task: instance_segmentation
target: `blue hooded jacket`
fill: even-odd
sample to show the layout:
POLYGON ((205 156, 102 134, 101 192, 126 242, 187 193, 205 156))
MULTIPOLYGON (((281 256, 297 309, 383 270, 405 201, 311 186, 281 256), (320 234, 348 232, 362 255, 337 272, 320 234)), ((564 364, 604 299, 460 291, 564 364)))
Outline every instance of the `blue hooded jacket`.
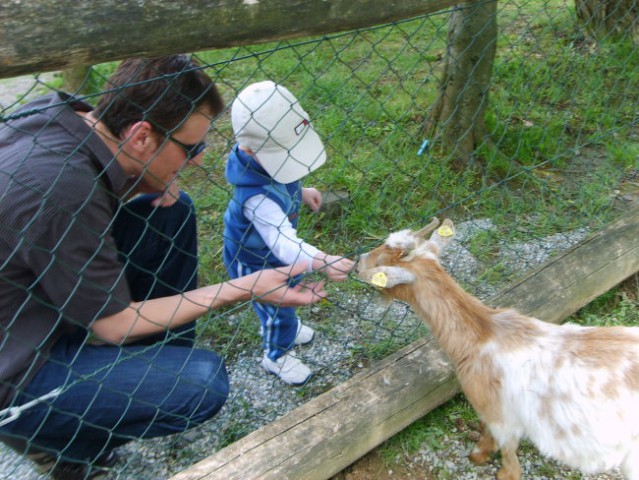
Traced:
POLYGON ((301 203, 301 182, 297 181, 287 184, 278 183, 257 163, 253 157, 240 150, 236 143, 229 155, 226 167, 226 179, 234 188, 233 197, 229 203, 224 216, 224 244, 223 259, 226 268, 232 278, 237 278, 238 274, 237 268, 231 268, 237 262, 249 267, 251 271, 267 268, 284 266, 284 264, 274 256, 250 221, 245 216, 243 212, 244 204, 249 198, 259 194, 264 195, 279 205, 287 216, 293 227, 297 228, 299 211, 301 203))

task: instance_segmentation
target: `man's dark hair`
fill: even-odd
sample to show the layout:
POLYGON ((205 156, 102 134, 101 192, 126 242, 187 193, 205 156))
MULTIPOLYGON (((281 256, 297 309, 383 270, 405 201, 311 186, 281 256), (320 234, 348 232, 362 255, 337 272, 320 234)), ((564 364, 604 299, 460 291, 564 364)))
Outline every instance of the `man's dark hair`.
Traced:
POLYGON ((105 84, 104 91, 94 112, 96 118, 100 119, 117 138, 126 127, 140 121, 149 121, 154 128, 163 134, 177 128, 198 108, 207 107, 213 117, 221 113, 224 108, 224 102, 211 78, 205 73, 195 59, 186 55, 173 55, 159 57, 130 59, 122 62, 105 84))

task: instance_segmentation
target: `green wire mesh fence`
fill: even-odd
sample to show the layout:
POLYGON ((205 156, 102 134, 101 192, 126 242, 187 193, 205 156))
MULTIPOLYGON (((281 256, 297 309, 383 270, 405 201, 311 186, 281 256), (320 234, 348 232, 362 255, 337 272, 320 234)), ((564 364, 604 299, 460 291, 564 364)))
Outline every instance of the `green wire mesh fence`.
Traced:
MULTIPOLYGON (((595 40, 578 24, 574 5, 563 2, 507 2, 496 6, 499 31, 483 119, 486 133, 462 162, 442 140, 453 123, 430 129, 443 88, 451 79, 445 76, 451 53, 448 11, 372 28, 296 41, 285 41, 195 54, 208 75, 212 76, 228 105, 246 85, 269 78, 294 92, 325 142, 329 161, 303 182, 324 192, 325 208, 316 214, 305 210, 300 219, 299 235, 325 251, 352 257, 378 244, 390 231, 421 226, 433 216, 452 218, 459 227, 459 239, 445 265, 470 292, 484 299, 558 252, 567 249, 624 211, 636 199, 639 158, 639 50, 633 40, 637 27, 624 13, 623 31, 595 40)), ((262 353, 258 320, 247 303, 215 311, 198 321, 197 343, 220 353, 226 359, 231 379, 231 394, 223 410, 209 422, 182 435, 128 443, 110 478, 163 479, 282 415, 427 332, 406 305, 380 303, 377 292, 354 279, 329 286, 330 298, 311 307, 299 309, 300 318, 318 332, 313 344, 298 349, 298 356, 314 370, 311 382, 293 390, 258 367, 262 353)), ((224 177, 225 160, 234 142, 228 109, 213 121, 203 165, 182 175, 179 185, 193 197, 198 217, 201 285, 227 279, 222 263, 222 215, 232 192, 224 177)), ((56 73, 0 82, 2 122, 10 127, 16 108, 35 96, 66 88, 56 73)), ((24 455, 1 449, 0 478, 40 478, 24 455)), ((115 68, 116 63, 92 66, 76 95, 95 104, 101 95, 94 87, 103 84, 115 68)), ((489 45, 480 45, 479 52, 491 50, 489 45)), ((471 94, 473 85, 462 87, 471 94)))

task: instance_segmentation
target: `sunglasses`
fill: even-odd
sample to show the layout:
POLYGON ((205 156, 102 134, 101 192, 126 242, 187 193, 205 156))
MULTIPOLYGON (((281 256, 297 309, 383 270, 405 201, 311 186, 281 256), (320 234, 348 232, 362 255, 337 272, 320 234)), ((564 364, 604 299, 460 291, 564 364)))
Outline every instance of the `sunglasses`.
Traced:
POLYGON ((187 159, 191 159, 197 156, 204 151, 207 146, 206 142, 200 142, 192 145, 186 144, 178 140, 171 135, 167 135, 167 138, 176 144, 183 149, 186 155, 187 159))

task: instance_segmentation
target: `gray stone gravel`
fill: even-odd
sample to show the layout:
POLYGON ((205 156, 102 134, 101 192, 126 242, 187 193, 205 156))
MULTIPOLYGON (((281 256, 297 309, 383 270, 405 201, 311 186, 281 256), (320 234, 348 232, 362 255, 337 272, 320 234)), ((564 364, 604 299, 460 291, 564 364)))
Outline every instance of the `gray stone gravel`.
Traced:
MULTIPOLYGON (((478 466, 469 461, 467 457, 472 445, 459 440, 453 430, 450 435, 445 435, 437 440, 441 443, 441 448, 434 449, 426 446, 418 451, 409 461, 409 465, 419 471, 429 474, 433 478, 440 480, 493 480, 501 464, 499 459, 482 466, 478 466)), ((558 479, 585 480, 624 480, 623 476, 616 470, 605 473, 585 475, 570 469, 554 461, 543 457, 530 444, 526 444, 518 450, 522 471, 522 478, 532 480, 554 480, 558 479)))
MULTIPOLYGON (((501 464, 497 460, 478 467, 466 458, 471 448, 465 443, 446 436, 441 439, 444 448, 434 450, 426 447, 420 450, 411 461, 413 465, 426 471, 436 479, 479 480, 493 480, 501 464)), ((624 480, 623 476, 616 470, 605 473, 586 475, 570 469, 554 461, 543 457, 535 450, 529 446, 524 451, 520 448, 519 459, 521 466, 523 479, 540 480, 572 479, 593 480, 624 480)))
POLYGON ((11 110, 28 99, 51 91, 43 85, 52 78, 53 74, 43 74, 36 77, 32 76, 24 76, 0 80, 0 113, 5 113, 11 110))

